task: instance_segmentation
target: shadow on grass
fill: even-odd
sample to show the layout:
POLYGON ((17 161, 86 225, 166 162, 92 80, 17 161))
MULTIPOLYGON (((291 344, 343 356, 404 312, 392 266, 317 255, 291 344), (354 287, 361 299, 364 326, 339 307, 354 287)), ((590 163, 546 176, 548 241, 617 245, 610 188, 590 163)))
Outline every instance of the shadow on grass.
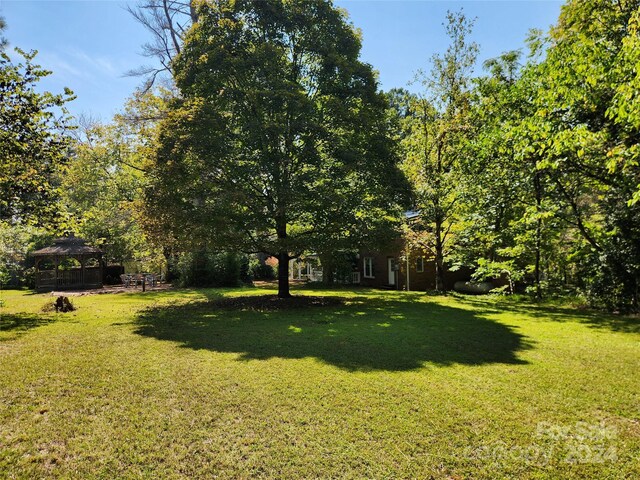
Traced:
POLYGON ((204 297, 208 300, 214 300, 222 297, 225 290, 238 290, 231 288, 198 288, 200 289, 173 287, 169 289, 159 290, 147 290, 146 292, 142 292, 140 288, 136 290, 125 291, 121 298, 125 300, 134 298, 144 300, 151 300, 171 298, 179 298, 192 297, 196 300, 200 299, 204 297))
POLYGON ((544 305, 539 305, 528 303, 513 303, 506 300, 492 303, 480 298, 469 296, 457 295, 456 298, 465 303, 482 308, 493 313, 504 313, 505 311, 523 314, 535 319, 548 320, 559 322, 575 322, 587 324, 590 328, 602 328, 617 332, 640 333, 640 316, 619 315, 592 310, 544 305))
POLYGON ((296 359, 311 357, 347 370, 356 371, 378 370, 397 371, 416 369, 427 363, 443 366, 455 364, 478 365, 493 363, 518 364, 527 363, 517 358, 517 352, 531 347, 525 338, 508 326, 480 317, 469 311, 434 304, 357 297, 345 299, 345 305, 271 311, 239 310, 220 307, 209 301, 176 306, 154 307, 143 312, 137 319, 136 334, 176 342, 187 348, 238 353, 241 360, 266 359, 274 357, 296 359))
POLYGON ((55 320, 49 317, 39 315, 24 313, 13 313, 9 314, 2 312, 4 313, 0 313, 0 333, 9 332, 16 335, 16 336, 26 332, 34 328, 54 322, 55 320))

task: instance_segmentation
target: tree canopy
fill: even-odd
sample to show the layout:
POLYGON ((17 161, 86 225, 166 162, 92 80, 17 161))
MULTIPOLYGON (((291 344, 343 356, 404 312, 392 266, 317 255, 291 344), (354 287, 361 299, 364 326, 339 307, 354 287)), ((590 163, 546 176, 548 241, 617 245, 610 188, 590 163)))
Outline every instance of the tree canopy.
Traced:
POLYGON ((70 119, 64 107, 65 103, 73 99, 73 93, 67 89, 61 94, 40 91, 37 87, 40 80, 51 73, 33 62, 37 52, 24 52, 18 48, 14 48, 14 55, 22 60, 15 61, 4 49, 0 48, 0 189, 0 220, 10 222, 32 221, 38 223, 55 220, 57 189, 59 182, 59 169, 67 160, 69 138, 66 134, 70 119))
POLYGON ((176 100, 162 126, 148 201, 154 211, 164 215, 176 236, 195 241, 273 255, 279 259, 279 296, 288 296, 288 260, 307 250, 319 249, 331 237, 356 245, 374 237, 377 229, 394 221, 402 180, 393 143, 390 139, 386 97, 380 93, 371 67, 359 60, 360 38, 343 13, 326 1, 311 0, 295 2, 267 1, 261 2, 239 1, 200 5, 197 22, 190 30, 172 68, 182 98, 176 100))
POLYGON ((55 218, 110 250, 112 259, 164 257, 232 258, 238 252, 258 252, 279 258, 280 296, 288 296, 288 261, 302 254, 317 253, 329 279, 337 257, 350 262, 358 248, 374 249, 397 235, 404 206, 420 212, 404 230, 408 244, 421 249, 436 265, 436 289, 443 290, 446 270, 469 267, 475 280, 495 280, 511 292, 528 292, 538 299, 552 295, 585 295, 592 305, 619 310, 640 309, 640 73, 640 0, 570 0, 562 8, 558 23, 548 32, 530 32, 527 52, 508 51, 484 63, 484 74, 473 76, 478 47, 471 39, 473 21, 461 13, 449 13, 445 23, 451 45, 433 58, 431 71, 417 74, 415 93, 402 89, 380 92, 374 70, 360 59, 361 37, 344 12, 325 0, 214 1, 144 0, 130 12, 154 35, 143 51, 161 65, 139 70, 149 80, 114 121, 89 130, 91 135, 72 143, 65 132, 70 122, 63 106, 74 94, 39 93, 38 81, 50 73, 35 64, 35 54, 16 50, 17 62, 9 56, 4 38, 0 34, 0 220, 8 239, 20 230, 23 236, 40 236, 29 223, 44 224, 55 218), (173 81, 170 90, 147 90, 156 74, 169 70, 173 81))
POLYGON ((410 97, 408 104, 408 115, 405 123, 408 133, 403 141, 405 157, 404 168, 413 185, 415 193, 415 208, 420 211, 420 217, 412 226, 411 243, 424 249, 433 256, 436 268, 436 291, 444 290, 445 256, 452 242, 451 238, 459 221, 458 214, 464 193, 464 182, 461 176, 461 167, 465 157, 465 144, 471 133, 472 125, 469 118, 471 101, 470 90, 470 76, 477 57, 478 45, 468 40, 474 23, 461 12, 448 12, 446 30, 451 42, 443 55, 435 55, 432 59, 432 70, 428 73, 419 72, 417 79, 424 89, 421 95, 410 97))

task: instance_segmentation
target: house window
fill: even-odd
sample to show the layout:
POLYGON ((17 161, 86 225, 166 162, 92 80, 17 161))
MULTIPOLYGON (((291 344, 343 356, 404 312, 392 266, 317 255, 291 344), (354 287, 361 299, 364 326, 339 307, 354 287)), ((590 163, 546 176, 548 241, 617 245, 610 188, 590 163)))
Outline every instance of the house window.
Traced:
POLYGON ((424 272, 424 257, 417 257, 416 260, 416 272, 420 273, 424 272))
POLYGON ((374 278, 373 271, 373 258, 371 257, 364 257, 364 277, 367 278, 374 278))

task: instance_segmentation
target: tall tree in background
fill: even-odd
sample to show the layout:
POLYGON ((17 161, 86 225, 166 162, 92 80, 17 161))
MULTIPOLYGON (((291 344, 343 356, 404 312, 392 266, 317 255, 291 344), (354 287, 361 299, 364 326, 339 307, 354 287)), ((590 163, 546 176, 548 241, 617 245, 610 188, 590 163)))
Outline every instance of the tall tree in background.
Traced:
POLYGON ((174 76, 182 95, 163 124, 147 206, 165 218, 176 236, 218 246, 271 254, 279 259, 279 297, 289 297, 288 261, 305 251, 321 248, 331 236, 357 244, 360 240, 359 230, 367 218, 376 219, 378 226, 396 218, 396 188, 402 178, 396 166, 395 146, 389 137, 385 97, 379 92, 371 67, 359 61, 360 37, 341 12, 326 1, 314 0, 286 2, 275 0, 259 2, 239 1, 203 3, 197 12, 198 21, 187 34, 182 50, 174 62, 174 76))
POLYGON ((463 225, 456 242, 458 247, 453 254, 457 262, 475 269, 475 277, 479 280, 492 279, 506 274, 513 285, 513 281, 522 278, 528 262, 522 258, 526 252, 524 246, 516 242, 516 234, 513 223, 524 217, 524 206, 522 200, 531 196, 525 194, 526 186, 532 184, 525 178, 534 168, 527 169, 517 158, 517 138, 509 134, 523 117, 527 102, 521 87, 520 52, 508 52, 495 59, 488 60, 484 65, 488 75, 474 79, 472 120, 477 130, 469 145, 472 153, 462 164, 466 176, 474 181, 466 183, 467 194, 475 200, 467 203, 462 215, 463 225))
POLYGON ((547 37, 532 35, 530 46, 543 58, 532 58, 523 69, 512 68, 505 56, 490 62, 490 75, 477 81, 475 110, 478 132, 473 142, 475 154, 470 173, 476 180, 474 197, 487 200, 469 209, 469 224, 461 236, 466 248, 484 243, 488 251, 475 252, 485 273, 509 270, 532 276, 537 298, 555 281, 555 292, 560 292, 558 277, 585 292, 594 304, 617 309, 637 309, 640 280, 640 210, 636 200, 640 178, 638 163, 639 115, 637 91, 637 33, 640 1, 570 1, 563 8, 558 24, 547 37))
POLYGON ((469 81, 478 53, 478 45, 467 40, 473 26, 473 21, 466 18, 462 12, 448 12, 446 28, 451 44, 443 55, 435 55, 432 60, 433 65, 430 74, 419 73, 418 78, 426 91, 411 103, 412 120, 410 124, 411 132, 404 142, 406 154, 405 169, 414 186, 416 194, 416 207, 421 213, 420 218, 413 228, 423 230, 421 245, 434 253, 436 269, 436 290, 441 291, 445 290, 445 255, 452 232, 457 224, 459 207, 464 193, 460 162, 464 154, 464 145, 471 133, 469 81))
POLYGON ((569 1, 563 8, 558 24, 551 31, 548 52, 539 69, 540 85, 535 99, 536 115, 547 134, 546 148, 538 166, 552 172, 559 196, 572 212, 572 221, 585 242, 581 258, 586 287, 593 297, 613 308, 640 308, 640 205, 637 200, 640 183, 640 100, 638 96, 638 27, 640 3, 636 0, 621 0, 614 2, 599 0, 569 1))
MULTIPOLYGON (((474 79, 473 119, 477 130, 469 146, 472 154, 464 165, 465 175, 474 180, 467 183, 467 194, 475 200, 466 204, 464 232, 459 235, 459 248, 456 257, 477 268, 474 276, 479 280, 506 276, 512 289, 515 280, 526 280, 532 283, 535 296, 539 301, 545 291, 543 278, 549 279, 549 267, 553 262, 553 239, 563 227, 557 223, 558 202, 550 193, 552 188, 548 170, 540 168, 539 162, 544 154, 547 136, 535 114, 535 107, 531 102, 537 91, 539 74, 534 52, 525 66, 520 65, 520 52, 511 51, 484 63, 489 75, 474 79)), ((531 40, 534 46, 535 35, 531 40)))
POLYGON ((59 179, 59 169, 66 161, 69 139, 66 133, 70 120, 64 107, 65 103, 73 99, 73 93, 67 88, 62 95, 39 91, 38 82, 51 73, 33 62, 37 52, 26 53, 16 48, 15 53, 23 59, 19 62, 15 61, 0 47, 0 193, 0 221, 17 222, 32 221, 39 223, 55 221, 57 190, 59 179))
POLYGON ((142 46, 142 55, 148 58, 154 59, 159 62, 159 66, 147 65, 130 71, 128 75, 141 76, 145 78, 143 90, 150 90, 154 85, 159 75, 166 74, 171 75, 171 62, 180 53, 186 32, 190 29, 191 25, 197 21, 196 0, 145 0, 140 2, 134 7, 128 5, 127 10, 152 36, 151 41, 146 43, 142 46))
POLYGON ((70 217, 69 222, 75 232, 103 250, 105 261, 120 264, 131 260, 148 265, 156 260, 158 253, 157 242, 152 242, 143 227, 140 207, 146 182, 147 159, 154 144, 158 113, 164 110, 163 98, 149 93, 138 93, 127 102, 123 112, 117 115, 112 123, 82 122, 74 146, 74 153, 70 160, 63 179, 61 200, 66 212, 70 217))

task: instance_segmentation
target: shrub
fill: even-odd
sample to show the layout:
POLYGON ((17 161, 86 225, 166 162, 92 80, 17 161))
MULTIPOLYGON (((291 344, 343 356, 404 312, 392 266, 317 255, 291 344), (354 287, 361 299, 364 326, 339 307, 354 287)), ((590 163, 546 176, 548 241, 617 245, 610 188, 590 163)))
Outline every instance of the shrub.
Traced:
POLYGON ((277 273, 276 268, 268 264, 261 261, 257 258, 252 258, 249 262, 249 274, 253 280, 272 280, 277 277, 277 273))
POLYGON ((248 261, 245 255, 230 252, 212 253, 205 251, 189 252, 180 254, 175 265, 178 275, 177 283, 181 286, 205 287, 209 286, 222 287, 228 287, 239 286, 243 280, 248 280, 248 261))

